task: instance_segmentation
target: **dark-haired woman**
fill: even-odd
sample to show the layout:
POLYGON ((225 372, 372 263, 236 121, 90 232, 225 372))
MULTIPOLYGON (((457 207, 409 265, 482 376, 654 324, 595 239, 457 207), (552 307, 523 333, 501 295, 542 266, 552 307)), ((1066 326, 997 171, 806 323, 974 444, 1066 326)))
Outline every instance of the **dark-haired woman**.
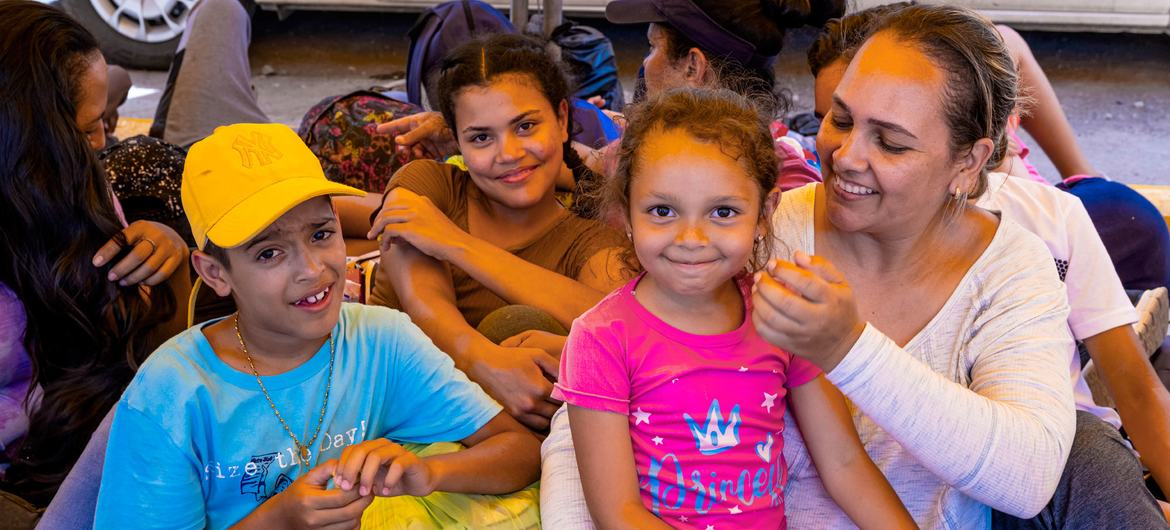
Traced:
POLYGON ((106 65, 91 34, 59 10, 28 0, 0 2, 0 18, 5 26, 0 35, 0 91, 6 98, 0 109, 0 308, 0 385, 5 390, 0 401, 0 487, 38 506, 47 505, 99 423, 112 407, 137 366, 154 347, 182 326, 175 293, 185 296, 190 287, 186 267, 187 249, 177 233, 161 224, 142 221, 125 226, 108 183, 93 151, 105 142, 102 115, 106 105, 106 65))
POLYGON ((557 405, 547 400, 558 370, 559 340, 546 336, 497 337, 493 341, 475 328, 483 326, 488 314, 507 305, 527 305, 550 317, 553 325, 568 329, 570 322, 622 282, 617 249, 623 244, 621 235, 594 221, 579 218, 561 206, 554 195, 556 181, 573 149, 569 146, 569 90, 563 73, 538 40, 516 35, 498 35, 462 45, 442 62, 438 78, 438 107, 456 137, 467 169, 431 161, 415 161, 394 175, 369 236, 382 238, 382 262, 372 296, 374 303, 401 307, 474 380, 504 405, 507 411, 532 429, 544 430, 557 405))

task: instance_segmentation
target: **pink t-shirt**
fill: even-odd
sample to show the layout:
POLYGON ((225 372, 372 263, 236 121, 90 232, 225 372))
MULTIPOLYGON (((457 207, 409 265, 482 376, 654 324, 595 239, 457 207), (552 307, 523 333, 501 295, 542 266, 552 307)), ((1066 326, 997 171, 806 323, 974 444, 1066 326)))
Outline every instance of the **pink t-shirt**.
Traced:
POLYGON ((786 389, 807 383, 821 373, 814 365, 770 345, 757 334, 750 320, 750 277, 738 280, 745 303, 745 322, 733 332, 715 335, 694 335, 675 328, 650 313, 633 295, 640 277, 612 293, 574 322, 562 356, 559 379, 552 396, 575 406, 627 415, 642 499, 646 507, 674 528, 720 529, 785 528, 782 491, 788 475, 782 452, 786 389))

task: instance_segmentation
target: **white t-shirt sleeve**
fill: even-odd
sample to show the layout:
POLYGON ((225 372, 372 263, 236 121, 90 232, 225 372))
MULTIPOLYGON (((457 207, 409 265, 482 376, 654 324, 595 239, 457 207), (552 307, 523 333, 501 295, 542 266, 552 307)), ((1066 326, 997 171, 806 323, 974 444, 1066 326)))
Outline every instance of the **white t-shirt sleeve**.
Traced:
POLYGON ((1076 198, 1072 197, 1065 217, 1069 234, 1069 261, 1065 281, 1070 307, 1069 325, 1076 339, 1082 340, 1123 325, 1131 325, 1137 321, 1136 311, 1127 296, 1106 249, 1085 208, 1076 198))

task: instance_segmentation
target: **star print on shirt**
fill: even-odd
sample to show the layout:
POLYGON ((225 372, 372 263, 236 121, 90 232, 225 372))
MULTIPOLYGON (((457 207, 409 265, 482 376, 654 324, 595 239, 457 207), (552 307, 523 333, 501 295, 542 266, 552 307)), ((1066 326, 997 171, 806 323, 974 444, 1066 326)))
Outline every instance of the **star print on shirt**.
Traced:
POLYGON ((771 410, 775 405, 774 401, 778 397, 778 393, 776 394, 770 394, 764 391, 764 402, 759 406, 766 408, 770 414, 771 410))
POLYGON ((685 523, 689 520, 688 519, 685 515, 681 516, 680 515, 679 520, 684 523, 685 523))
POLYGON ((712 525, 707 525, 705 529, 706 530, 715 530, 715 527, 712 525))
POLYGON ((729 514, 735 515, 743 513, 742 512, 738 505, 737 505, 735 506, 729 510, 729 514))
POLYGON ((639 425, 643 423, 650 424, 650 419, 651 413, 645 412, 639 407, 634 414, 636 420, 635 425, 639 425))
POLYGON ((748 368, 743 366, 740 366, 738 370, 740 372, 747 372, 748 370, 748 368))
POLYGON ((662 445, 664 441, 663 437, 657 436, 653 438, 652 437, 652 441, 656 444, 654 445, 662 445))

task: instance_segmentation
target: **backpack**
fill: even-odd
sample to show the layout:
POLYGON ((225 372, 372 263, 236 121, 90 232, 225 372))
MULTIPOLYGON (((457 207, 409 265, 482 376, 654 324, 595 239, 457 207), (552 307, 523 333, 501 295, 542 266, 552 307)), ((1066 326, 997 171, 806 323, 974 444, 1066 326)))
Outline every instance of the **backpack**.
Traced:
POLYGON ((417 105, 394 99, 373 88, 325 98, 308 110, 298 129, 298 134, 320 161, 327 179, 370 192, 381 193, 394 173, 413 158, 408 152, 396 152, 393 135, 375 133, 376 125, 422 111, 417 105))
POLYGON ((590 102, 574 97, 570 101, 574 128, 570 132, 573 140, 585 145, 594 149, 600 149, 611 142, 620 138, 621 132, 618 127, 609 116, 590 102))
POLYGON ((515 29, 506 16, 480 0, 456 0, 442 3, 424 12, 409 31, 410 44, 407 62, 406 86, 409 103, 422 106, 424 89, 429 102, 434 100, 427 82, 429 74, 436 68, 444 56, 457 46, 477 36, 490 33, 514 33, 515 29))
POLYGON ((138 135, 108 146, 98 153, 112 190, 117 197, 127 221, 147 220, 161 223, 174 229, 189 245, 194 246, 195 242, 181 202, 181 180, 185 162, 186 152, 180 147, 149 136, 138 135))
POLYGON ((620 112, 625 104, 623 88, 620 81, 616 59, 611 41, 600 31, 592 27, 568 21, 555 29, 549 38, 561 48, 562 60, 567 73, 573 81, 576 88, 575 96, 585 100, 595 96, 601 96, 606 102, 603 108, 620 112))

